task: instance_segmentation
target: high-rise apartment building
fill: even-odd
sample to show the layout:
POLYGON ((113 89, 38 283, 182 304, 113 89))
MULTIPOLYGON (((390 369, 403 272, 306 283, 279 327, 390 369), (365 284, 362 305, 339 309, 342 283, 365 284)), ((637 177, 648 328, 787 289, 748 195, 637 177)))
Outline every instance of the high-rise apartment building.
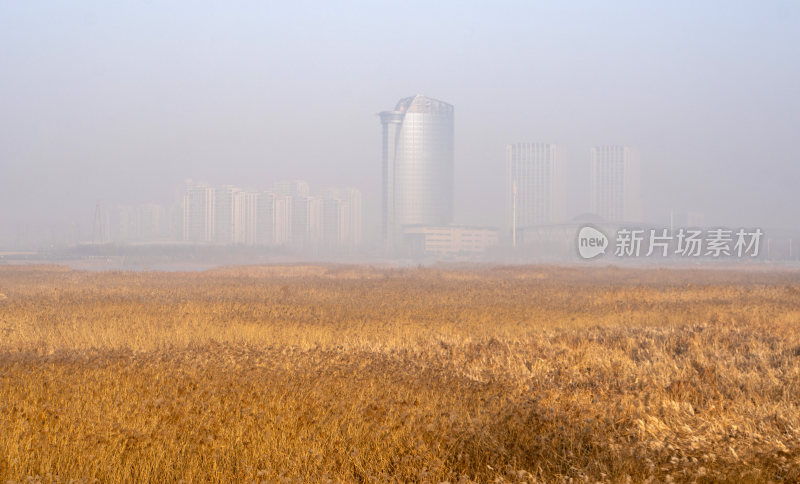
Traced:
POLYGON ((303 180, 296 180, 292 181, 282 180, 275 183, 273 189, 276 194, 280 196, 300 197, 309 196, 310 192, 309 184, 303 180))
POLYGON ((323 192, 321 197, 322 207, 322 244, 328 248, 343 247, 356 247, 362 244, 362 216, 361 193, 357 189, 349 188, 342 190, 330 188, 323 192))
POLYGON ((640 186, 640 160, 638 151, 634 147, 622 146, 601 146, 592 148, 591 152, 590 173, 590 197, 591 211, 610 221, 621 222, 640 221, 641 217, 640 186))
POLYGON ((274 239, 275 201, 277 197, 272 191, 262 191, 257 194, 256 221, 256 243, 259 245, 264 245, 268 246, 275 245, 274 239))
POLYGON ((283 246, 298 250, 315 250, 323 245, 326 230, 330 239, 335 240, 334 247, 360 245, 362 239, 361 216, 361 192, 352 188, 342 190, 332 189, 325 192, 322 197, 311 196, 307 182, 302 181, 276 183, 272 191, 247 191, 231 186, 225 186, 215 189, 203 184, 186 183, 182 197, 181 212, 182 240, 193 242, 239 245, 283 246))
POLYGON ((453 217, 454 153, 454 108, 450 104, 421 95, 417 95, 399 100, 394 110, 380 113, 383 141, 382 147, 383 183, 383 234, 388 246, 392 247, 401 240, 402 227, 406 225, 441 225, 451 223, 453 217))
POLYGON ((272 228, 273 232, 272 239, 272 244, 280 246, 284 246, 290 243, 292 239, 292 198, 288 196, 275 195, 273 199, 273 221, 272 228))
POLYGON ((216 206, 215 189, 204 184, 195 184, 187 182, 182 200, 182 240, 193 242, 213 242, 215 238, 215 224, 216 220, 215 213, 216 206))
POLYGON ((300 195, 292 198, 291 229, 291 239, 293 247, 305 249, 317 246, 320 242, 322 218, 322 204, 319 198, 306 195, 300 195))
POLYGON ((168 221, 164 207, 157 204, 149 203, 138 205, 117 205, 112 211, 111 239, 116 242, 153 241, 166 240, 168 236, 168 221))
POLYGON ((235 201, 240 190, 230 185, 226 185, 216 190, 215 197, 215 241, 220 244, 230 244, 235 242, 235 201))
POLYGON ((351 187, 343 189, 342 196, 347 205, 346 210, 348 213, 350 227, 349 232, 344 241, 345 244, 357 247, 363 245, 363 218, 362 195, 360 191, 351 187))
POLYGON ((92 241, 95 243, 107 243, 111 241, 111 217, 107 206, 99 201, 96 203, 93 224, 93 234, 92 241))
POLYGON ((235 193, 233 201, 233 243, 244 245, 257 245, 257 240, 258 202, 259 194, 253 192, 239 191, 235 193))
MULTIPOLYGON (((321 229, 321 201, 310 195, 309 184, 303 180, 286 181, 282 180, 274 184, 274 192, 276 196, 287 199, 288 204, 286 208, 280 203, 280 208, 288 218, 288 228, 282 227, 280 231, 287 237, 287 243, 296 248, 308 248, 318 243, 321 229)), ((283 220, 278 220, 278 223, 283 223, 283 220)))
POLYGON ((508 233, 514 238, 513 230, 519 230, 530 226, 555 223, 563 221, 566 196, 565 189, 564 154, 560 145, 543 143, 519 143, 506 146, 506 220, 508 233))
POLYGON ((161 240, 166 240, 169 236, 169 223, 166 209, 162 205, 151 203, 137 206, 138 226, 139 238, 146 241, 161 240))

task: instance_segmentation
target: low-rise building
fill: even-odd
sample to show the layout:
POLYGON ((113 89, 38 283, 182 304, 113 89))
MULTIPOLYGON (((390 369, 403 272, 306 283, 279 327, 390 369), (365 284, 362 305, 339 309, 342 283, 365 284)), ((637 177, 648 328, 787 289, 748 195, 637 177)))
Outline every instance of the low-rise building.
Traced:
POLYGON ((438 256, 442 257, 457 256, 472 256, 484 253, 490 248, 498 245, 498 230, 491 228, 453 225, 438 226, 408 225, 403 228, 404 245, 411 256, 438 256))

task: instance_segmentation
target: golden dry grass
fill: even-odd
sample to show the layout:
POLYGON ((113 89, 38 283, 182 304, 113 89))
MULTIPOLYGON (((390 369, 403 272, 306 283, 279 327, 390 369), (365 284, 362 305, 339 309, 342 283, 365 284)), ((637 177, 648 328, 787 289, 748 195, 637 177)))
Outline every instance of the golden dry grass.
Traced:
POLYGON ((800 481, 800 276, 796 273, 531 267, 391 270, 365 267, 297 266, 222 269, 200 273, 85 273, 57 267, 0 267, 0 418, 0 481, 201 482, 454 482, 465 481, 754 482, 800 481))

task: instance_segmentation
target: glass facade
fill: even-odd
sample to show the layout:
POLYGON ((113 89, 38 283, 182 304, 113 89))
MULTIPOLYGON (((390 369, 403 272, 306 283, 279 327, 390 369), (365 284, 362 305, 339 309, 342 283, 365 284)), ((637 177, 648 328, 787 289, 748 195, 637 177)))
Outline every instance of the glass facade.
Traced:
POLYGON ((383 227, 385 240, 391 246, 400 240, 402 227, 406 225, 442 225, 451 223, 453 216, 454 150, 454 110, 452 105, 420 95, 400 100, 394 110, 380 113, 383 130, 382 158, 383 164, 383 227))

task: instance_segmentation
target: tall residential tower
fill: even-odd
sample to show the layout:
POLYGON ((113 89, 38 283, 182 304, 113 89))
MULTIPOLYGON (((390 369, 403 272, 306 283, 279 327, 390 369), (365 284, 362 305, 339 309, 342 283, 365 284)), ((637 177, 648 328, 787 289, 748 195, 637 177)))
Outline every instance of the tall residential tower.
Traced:
POLYGON ((634 147, 622 146, 600 146, 592 148, 591 152, 590 173, 590 195, 591 211, 610 221, 619 222, 641 221, 640 184, 640 160, 638 151, 634 147))
POLYGON ((192 242, 201 242, 206 243, 213 242, 215 237, 215 224, 216 220, 215 213, 216 204, 215 189, 204 184, 195 184, 187 180, 182 201, 182 240, 192 242))
POLYGON ((530 226, 560 222, 564 220, 565 188, 564 157, 563 150, 559 145, 542 143, 519 143, 506 146, 506 219, 508 232, 514 241, 514 231, 530 226))

